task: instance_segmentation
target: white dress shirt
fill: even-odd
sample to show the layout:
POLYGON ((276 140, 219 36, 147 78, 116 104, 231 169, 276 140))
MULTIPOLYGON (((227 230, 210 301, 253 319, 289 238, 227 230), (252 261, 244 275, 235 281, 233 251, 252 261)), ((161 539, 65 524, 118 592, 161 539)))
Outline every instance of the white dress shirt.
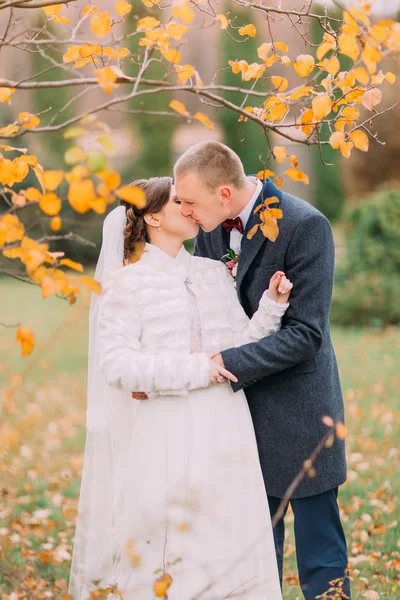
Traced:
MULTIPOLYGON (((263 185, 261 180, 257 180, 256 188, 253 194, 248 203, 242 211, 238 216, 241 220, 243 224, 244 230, 251 215, 252 209, 255 202, 257 198, 260 194, 262 190, 263 185)), ((242 235, 237 229, 233 229, 230 233, 230 240, 229 244, 231 249, 237 254, 240 254, 241 246, 242 235)))

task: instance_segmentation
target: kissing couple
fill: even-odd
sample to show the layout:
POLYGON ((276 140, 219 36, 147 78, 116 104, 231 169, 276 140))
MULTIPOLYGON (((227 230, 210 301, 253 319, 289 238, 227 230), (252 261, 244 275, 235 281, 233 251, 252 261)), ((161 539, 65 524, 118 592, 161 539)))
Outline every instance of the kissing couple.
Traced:
MULTIPOLYGON (((133 181, 147 196, 144 208, 120 204, 104 220, 102 246, 95 273, 103 288, 101 296, 92 295, 89 319, 89 354, 87 428, 81 489, 68 593, 76 600, 84 600, 98 588, 105 588, 108 600, 149 600, 157 596, 175 600, 239 598, 249 600, 282 600, 282 570, 285 528, 283 515, 273 529, 271 521, 280 506, 286 491, 328 430, 325 417, 344 422, 344 410, 338 370, 330 335, 329 316, 334 270, 334 243, 329 221, 310 204, 277 189, 273 183, 246 176, 240 158, 224 144, 210 140, 193 146, 177 160, 173 176, 133 181), (282 209, 278 238, 272 243, 259 228, 251 240, 247 234, 260 220, 258 206, 271 197, 269 206, 282 209), (182 243, 196 237, 194 256, 187 252, 182 243)), ((345 441, 337 439, 332 446, 323 450, 313 466, 313 477, 305 477, 291 497, 300 585, 306 600, 314 600, 336 583, 339 597, 350 598, 346 544, 337 503, 338 487, 346 481, 345 441)))

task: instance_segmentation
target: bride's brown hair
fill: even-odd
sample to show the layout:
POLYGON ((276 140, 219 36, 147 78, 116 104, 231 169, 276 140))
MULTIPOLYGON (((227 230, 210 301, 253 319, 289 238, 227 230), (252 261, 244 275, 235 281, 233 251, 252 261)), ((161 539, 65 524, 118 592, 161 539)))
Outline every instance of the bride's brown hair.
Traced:
POLYGON ((127 224, 123 232, 124 238, 124 264, 135 262, 139 259, 143 251, 145 243, 149 241, 148 230, 144 218, 146 214, 160 212, 169 201, 173 179, 170 177, 155 177, 148 179, 140 179, 133 181, 130 185, 141 189, 145 192, 146 198, 146 206, 140 209, 121 200, 121 205, 126 206, 127 224))

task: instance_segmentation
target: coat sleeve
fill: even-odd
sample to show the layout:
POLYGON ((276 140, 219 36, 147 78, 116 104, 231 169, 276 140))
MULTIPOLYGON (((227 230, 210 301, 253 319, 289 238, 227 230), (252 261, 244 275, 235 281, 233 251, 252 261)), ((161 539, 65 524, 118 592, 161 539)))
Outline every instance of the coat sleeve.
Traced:
POLYGON ((141 320, 132 300, 132 289, 114 279, 104 285, 99 307, 98 325, 99 329, 99 348, 100 364, 108 384, 123 390, 150 393, 170 393, 207 387, 209 382, 209 357, 204 353, 193 354, 175 353, 171 352, 167 355, 147 354, 143 352, 140 344, 141 330, 141 320))
POLYGON ((266 376, 276 373, 312 358, 316 355, 323 342, 323 331, 329 319, 329 313, 332 294, 334 269, 334 244, 331 226, 327 218, 320 213, 305 217, 299 222, 288 247, 285 259, 285 274, 295 284, 290 297, 290 306, 286 314, 282 328, 266 338, 234 348, 225 350, 221 353, 226 367, 238 377, 238 383, 231 386, 236 391, 266 376))
POLYGON ((279 330, 281 325, 281 321, 284 314, 289 306, 289 303, 281 304, 276 302, 269 297, 266 290, 260 300, 259 307, 251 319, 249 319, 239 301, 236 291, 233 279, 229 272, 228 268, 223 265, 221 271, 221 276, 224 280, 225 288, 232 317, 231 321, 234 334, 235 346, 240 346, 251 342, 255 342, 279 330))

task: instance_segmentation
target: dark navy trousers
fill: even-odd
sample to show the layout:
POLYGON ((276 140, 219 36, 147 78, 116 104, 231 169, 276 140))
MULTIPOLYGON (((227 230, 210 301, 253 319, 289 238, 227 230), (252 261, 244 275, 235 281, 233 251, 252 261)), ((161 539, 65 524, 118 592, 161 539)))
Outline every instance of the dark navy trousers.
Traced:
MULTIPOLYGON (((344 578, 342 598, 350 598, 350 581, 345 575, 348 561, 346 542, 341 522, 337 500, 338 487, 318 495, 299 499, 290 500, 294 516, 294 527, 297 562, 300 584, 303 593, 306 600, 313 600, 331 587, 329 582, 339 579, 344 578)), ((279 573, 282 586, 283 562, 283 553, 285 533, 284 519, 282 518, 274 529, 274 538, 278 561, 279 573)), ((268 496, 271 517, 275 514, 281 502, 280 498, 268 496)))

